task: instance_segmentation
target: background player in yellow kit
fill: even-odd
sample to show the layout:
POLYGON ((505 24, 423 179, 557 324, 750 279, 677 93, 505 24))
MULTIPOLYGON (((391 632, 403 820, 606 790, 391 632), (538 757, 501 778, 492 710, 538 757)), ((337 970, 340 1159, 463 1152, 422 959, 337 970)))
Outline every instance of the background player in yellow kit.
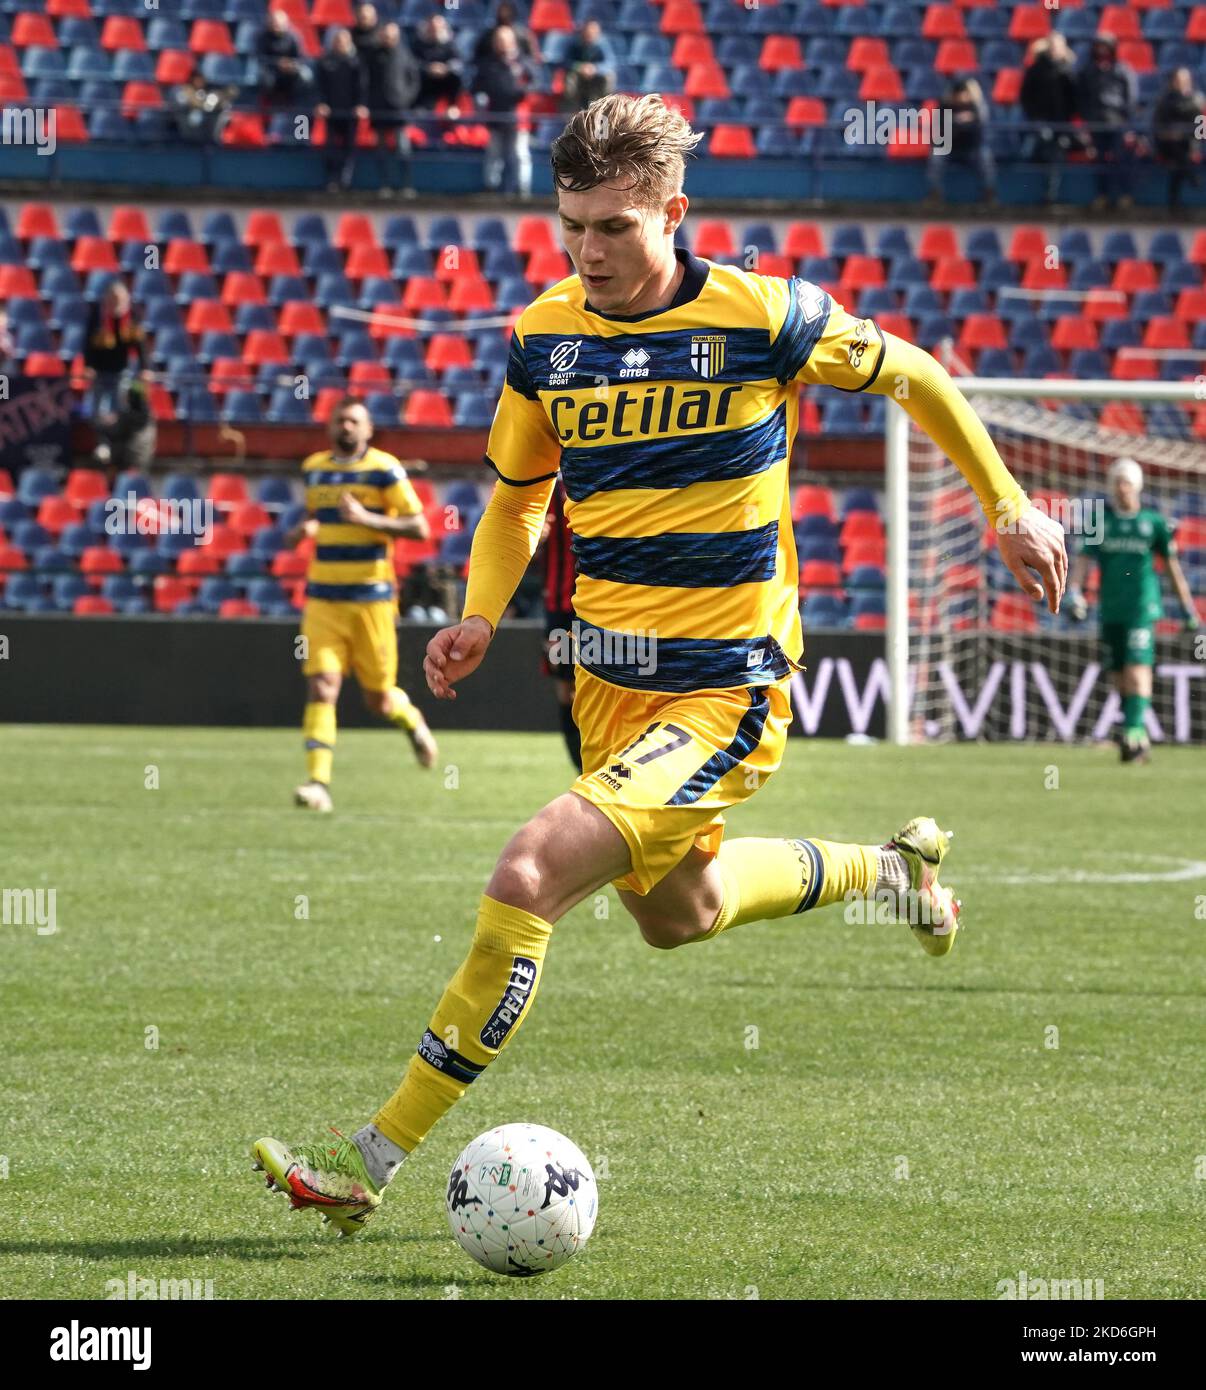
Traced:
POLYGON ((407 734, 420 764, 429 768, 436 758, 436 744, 419 710, 397 685, 396 585, 391 542, 398 537, 427 539, 428 527, 422 505, 399 460, 371 445, 372 423, 365 405, 348 397, 333 410, 329 424, 331 447, 308 456, 303 463, 308 517, 303 527, 317 542, 309 572, 301 628, 306 645, 303 669, 307 680, 307 702, 303 721, 308 779, 294 791, 297 805, 327 813, 333 805, 329 788, 336 735, 336 706, 344 674, 354 673, 368 709, 407 734))
POLYGON ((396 1095, 353 1137, 292 1147, 269 1137, 252 1145, 254 1161, 297 1207, 317 1206, 347 1235, 371 1217, 398 1166, 511 1039, 532 1006, 554 922, 610 881, 647 941, 660 949, 708 939, 742 924, 804 913, 858 893, 888 892, 929 954, 946 954, 954 939, 958 906, 936 879, 948 838, 928 816, 912 819, 886 843, 841 844, 813 838, 723 840, 723 810, 751 796, 779 766, 791 713, 785 684, 803 656, 788 473, 801 381, 893 395, 964 473, 999 532, 1000 551, 1025 592, 1057 611, 1068 571, 1062 529, 1028 502, 969 405, 931 355, 846 313, 818 286, 707 262, 675 248, 674 235, 685 214, 684 159, 699 137, 658 98, 616 95, 574 116, 552 150, 564 242, 577 272, 541 294, 520 316, 487 454, 500 479, 475 535, 463 621, 431 639, 425 664, 429 686, 442 699, 477 668, 536 545, 557 473, 565 480, 578 577, 573 600, 580 632, 574 715, 582 733, 583 775, 516 833, 501 854, 482 898, 469 952, 438 1004, 396 1095))

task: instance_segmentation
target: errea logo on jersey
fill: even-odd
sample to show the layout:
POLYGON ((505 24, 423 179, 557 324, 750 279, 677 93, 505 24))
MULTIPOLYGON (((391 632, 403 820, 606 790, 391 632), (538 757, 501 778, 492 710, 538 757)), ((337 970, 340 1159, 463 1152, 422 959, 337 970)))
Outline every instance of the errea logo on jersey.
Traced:
POLYGON ((549 353, 550 371, 549 385, 554 386, 566 385, 571 378, 572 370, 577 361, 582 342, 582 340, 564 340, 553 347, 549 353))
POLYGON ((634 347, 624 353, 621 360, 624 365, 619 374, 619 378, 649 377, 648 363, 651 359, 649 353, 642 347, 634 347))

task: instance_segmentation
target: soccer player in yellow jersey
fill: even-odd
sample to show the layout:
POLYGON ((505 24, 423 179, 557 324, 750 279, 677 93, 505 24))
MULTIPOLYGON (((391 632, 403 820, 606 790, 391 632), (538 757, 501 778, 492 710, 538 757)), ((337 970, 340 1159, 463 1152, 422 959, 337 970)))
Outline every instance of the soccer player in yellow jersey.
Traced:
POLYGON ((308 517, 301 528, 317 541, 309 571, 301 627, 305 645, 303 670, 307 681, 307 701, 303 721, 308 779, 294 791, 297 805, 323 813, 333 810, 330 783, 336 732, 336 707, 344 674, 354 672, 369 710, 406 733, 422 767, 433 766, 437 746, 420 711, 397 685, 396 586, 391 543, 397 537, 427 539, 428 527, 420 500, 397 458, 371 446, 372 422, 365 405, 349 397, 332 410, 329 425, 331 447, 308 456, 303 463, 308 517))
POLYGON ((931 355, 847 313, 817 286, 706 262, 674 247, 674 235, 688 207, 682 188, 684 158, 699 137, 657 97, 613 95, 574 116, 551 150, 561 229, 576 273, 542 293, 520 316, 487 451, 499 479, 474 539, 463 620, 431 640, 424 668, 433 693, 445 699, 477 668, 535 547, 558 471, 564 480, 577 566, 578 663, 574 715, 582 733, 583 775, 512 837, 485 888, 467 955, 438 1003, 396 1094, 351 1138, 294 1146, 263 1138, 252 1147, 254 1161, 297 1207, 319 1206, 343 1233, 355 1233, 372 1214, 397 1167, 514 1036, 533 1004, 554 922, 610 881, 650 946, 673 948, 758 921, 808 913, 853 894, 887 895, 929 954, 946 954, 956 935, 958 904, 936 878, 948 839, 929 816, 912 819, 886 843, 842 844, 811 837, 723 839, 725 809, 751 796, 779 767, 790 717, 787 683, 803 656, 788 473, 801 382, 893 395, 966 476, 998 533, 1001 552, 1024 591, 1057 611, 1068 571, 1061 528, 1026 500, 972 409, 931 355))

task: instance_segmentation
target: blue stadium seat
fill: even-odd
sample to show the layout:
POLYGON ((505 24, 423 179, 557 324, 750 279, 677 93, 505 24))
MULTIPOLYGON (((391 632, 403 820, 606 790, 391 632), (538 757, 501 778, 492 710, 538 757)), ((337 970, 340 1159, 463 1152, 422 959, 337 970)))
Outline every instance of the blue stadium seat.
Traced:
POLYGON ((860 590, 883 591, 886 586, 885 572, 878 566, 864 565, 854 568, 847 579, 847 588, 851 591, 860 590))
POLYGON ((61 489, 56 474, 47 469, 36 467, 27 467, 21 474, 17 481, 16 494, 17 499, 30 507, 36 507, 44 498, 57 495, 61 489))
POLYGON ((306 425, 311 422, 311 401, 297 398, 292 388, 288 386, 278 386, 272 391, 267 411, 267 421, 276 424, 287 424, 306 425))
POLYGON ((241 552, 229 556, 226 561, 225 568, 226 577, 233 582, 246 581, 262 577, 264 573, 264 558, 249 552, 241 552))
POLYGON ((826 396, 821 400, 821 423, 823 431, 827 434, 861 434, 864 429, 864 416, 863 401, 859 398, 837 398, 826 396))
POLYGON ((152 578, 158 575, 169 573, 173 567, 172 561, 154 550, 148 537, 127 531, 118 533, 111 539, 111 546, 125 557, 129 574, 141 578, 152 578))
POLYGON ((1105 261, 1116 262, 1123 259, 1138 259, 1138 251, 1133 234, 1126 229, 1114 229, 1105 235, 1099 257, 1105 261))
POLYGON ((223 577, 212 576, 204 578, 197 592, 196 603, 204 613, 217 613, 221 603, 227 600, 241 597, 240 587, 223 577))
POLYGON ((150 53, 131 50, 119 50, 114 54, 113 77, 115 82, 143 81, 147 82, 155 80, 155 62, 150 53))
POLYGON ((1084 291, 1095 288, 1108 286, 1112 278, 1111 272, 1103 261, 1089 259, 1078 262, 1069 280, 1069 288, 1078 291, 1084 291))
POLYGON ((101 585, 101 594, 116 606, 140 596, 138 586, 134 578, 127 574, 111 574, 103 577, 101 585))
POLYGON ((32 46, 25 49, 21 61, 21 72, 27 80, 38 79, 65 78, 67 74, 67 61, 61 50, 32 46))
POLYGON ((3 592, 4 606, 17 611, 28 611, 33 603, 42 598, 44 592, 42 581, 35 575, 23 572, 15 572, 9 576, 3 592))
POLYGON ((56 607, 61 611, 71 611, 77 598, 90 592, 88 581, 79 573, 60 574, 53 582, 52 590, 56 607))
POLYGON ((1062 234, 1058 243, 1059 256, 1062 262, 1072 263, 1092 258, 1092 248, 1087 232, 1082 229, 1069 229, 1062 234))
POLYGON ((268 561, 286 547, 284 527, 294 523, 287 516, 282 518, 280 528, 274 527, 264 528, 255 532, 251 538, 250 549, 251 553, 268 561))
POLYGON ((841 545, 834 539, 800 537, 797 524, 797 541, 798 557, 801 565, 812 561, 840 564, 842 559, 841 545))
POLYGON ((351 283, 342 273, 320 274, 314 292, 314 301, 320 308, 329 309, 335 306, 350 306, 355 304, 356 296, 351 283))
POLYGON ((822 592, 814 592, 806 595, 803 604, 803 619, 808 629, 841 629, 849 626, 849 607, 845 600, 834 594, 822 592))
POLYGON ((276 310, 268 304, 245 303, 238 306, 235 315, 235 332, 240 335, 245 335, 250 332, 258 330, 275 331, 277 320, 276 310))
POLYGON ((232 272, 248 272, 252 270, 253 262, 250 249, 236 241, 219 241, 214 247, 211 256, 211 264, 216 274, 226 274, 232 272))
POLYGON ((1063 368, 1059 353, 1049 347, 1036 346, 1026 352, 1023 362, 1023 375, 1043 377, 1050 373, 1057 373, 1063 368))
MULTIPOLYGON (((216 277, 208 272, 191 271, 183 273, 180 277, 174 297, 178 304, 185 306, 198 299, 214 300, 220 298, 220 288, 216 277)), ((163 271, 144 271, 142 275, 163 275, 163 271)))
POLYGON ((269 511, 288 507, 294 504, 294 492, 290 480, 282 476, 271 475, 260 479, 255 491, 255 500, 269 511))
POLYGON ((251 390, 238 389, 227 392, 218 416, 223 422, 245 424, 261 423, 263 418, 262 404, 258 392, 251 390))
POLYGON ((127 142, 130 133, 129 123, 120 111, 106 108, 92 110, 88 118, 88 128, 91 139, 104 141, 127 142))

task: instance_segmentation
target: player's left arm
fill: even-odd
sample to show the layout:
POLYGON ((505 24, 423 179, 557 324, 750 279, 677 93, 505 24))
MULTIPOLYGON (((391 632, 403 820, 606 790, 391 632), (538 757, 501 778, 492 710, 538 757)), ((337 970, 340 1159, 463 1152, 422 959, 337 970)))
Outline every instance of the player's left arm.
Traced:
POLYGON ((995 529, 1002 558, 1023 591, 1036 600, 1045 596, 1051 613, 1057 613, 1067 583, 1068 561, 1062 526, 1032 504, 1002 460, 988 432, 945 368, 928 352, 880 328, 870 319, 857 319, 831 301, 828 319, 796 379, 893 397, 959 470, 975 491, 987 519, 995 529))
POLYGON ((1195 631, 1199 626, 1199 620, 1191 589, 1181 564, 1175 543, 1166 523, 1161 518, 1161 529, 1157 536, 1155 550, 1164 557, 1172 584, 1183 611, 1186 630, 1195 631))

